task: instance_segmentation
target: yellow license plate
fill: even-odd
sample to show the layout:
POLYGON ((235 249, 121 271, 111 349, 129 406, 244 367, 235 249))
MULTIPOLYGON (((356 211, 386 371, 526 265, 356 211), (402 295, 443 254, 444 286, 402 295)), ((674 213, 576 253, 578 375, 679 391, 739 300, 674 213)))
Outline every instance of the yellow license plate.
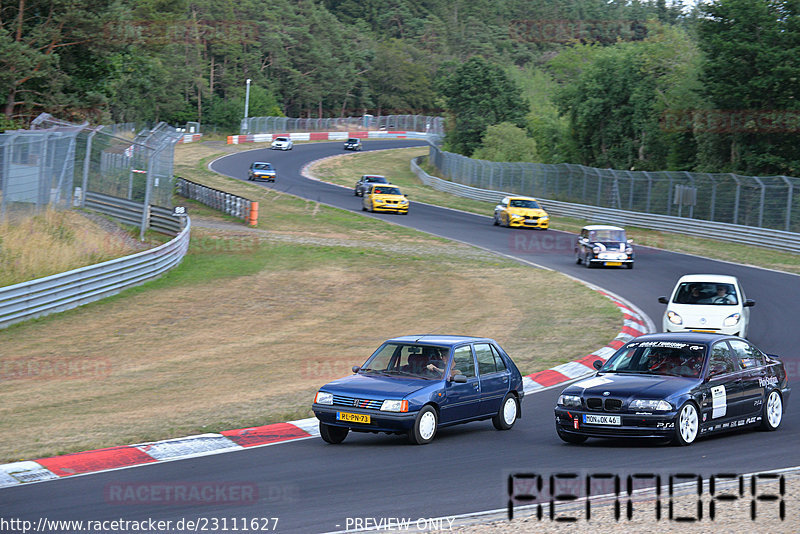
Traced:
POLYGON ((366 424, 370 424, 370 415, 366 414, 358 414, 343 412, 337 412, 337 420, 349 422, 353 422, 366 424))
POLYGON ((715 333, 715 331, 713 330, 692 329, 691 329, 690 331, 692 332, 703 333, 715 333))
POLYGON ((610 266, 620 266, 623 264, 620 262, 606 262, 605 265, 610 266))

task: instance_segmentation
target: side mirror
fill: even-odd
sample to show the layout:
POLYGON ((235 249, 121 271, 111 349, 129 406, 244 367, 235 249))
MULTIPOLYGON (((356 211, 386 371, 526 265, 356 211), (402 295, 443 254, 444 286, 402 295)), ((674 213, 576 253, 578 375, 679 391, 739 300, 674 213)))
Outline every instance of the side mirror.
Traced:
POLYGON ((466 383, 467 379, 466 375, 460 374, 458 374, 453 376, 450 380, 455 383, 466 383))
POLYGON ((743 305, 745 307, 751 307, 755 305, 755 301, 752 299, 746 299, 743 305))
POLYGON ((358 373, 359 369, 360 371, 360 366, 355 365, 351 367, 353 373, 358 373))
POLYGON ((634 242, 633 239, 627 239, 627 242, 628 244, 632 244, 634 242))
POLYGON ((668 304, 668 300, 666 296, 659 296, 658 298, 658 302, 664 304, 668 304))
POLYGON ((603 366, 604 362, 599 359, 597 359, 593 361, 592 366, 597 370, 601 370, 599 369, 603 366))

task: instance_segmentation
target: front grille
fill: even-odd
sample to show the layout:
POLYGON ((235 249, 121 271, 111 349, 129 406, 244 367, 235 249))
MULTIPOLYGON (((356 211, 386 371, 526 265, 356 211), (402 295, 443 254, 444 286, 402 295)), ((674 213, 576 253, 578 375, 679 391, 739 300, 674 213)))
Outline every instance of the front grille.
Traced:
POLYGON ((343 406, 359 408, 380 410, 382 404, 381 400, 360 399, 341 395, 333 395, 333 404, 343 406))
POLYGON ((621 410, 622 405, 622 401, 619 399, 608 398, 610 399, 596 398, 588 398, 586 401, 587 408, 591 410, 600 411, 617 412, 621 410))

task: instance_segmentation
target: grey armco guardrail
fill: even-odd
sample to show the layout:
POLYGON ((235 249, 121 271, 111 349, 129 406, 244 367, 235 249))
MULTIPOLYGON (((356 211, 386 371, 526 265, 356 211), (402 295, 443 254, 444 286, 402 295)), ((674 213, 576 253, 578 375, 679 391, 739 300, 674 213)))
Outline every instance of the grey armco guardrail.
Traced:
MULTIPOLYGON (((800 253, 800 234, 784 231, 679 217, 636 212, 586 205, 569 203, 539 198, 547 211, 554 215, 578 218, 593 222, 643 228, 732 242, 800 253)), ((474 188, 429 175, 419 167, 415 158, 411 163, 411 169, 423 183, 440 191, 475 200, 499 203, 503 197, 517 195, 512 193, 474 188)))
POLYGON ((250 213, 252 202, 251 200, 241 197, 194 182, 176 176, 176 188, 177 194, 186 198, 191 199, 235 217, 243 219, 247 219, 250 213))
POLYGON ((124 257, 38 279, 0 288, 0 328, 32 318, 66 310, 118 293, 127 288, 135 286, 157 277, 180 263, 187 251, 190 238, 190 220, 186 216, 186 225, 174 239, 155 248, 124 257))
MULTIPOLYGON (((143 204, 129 200, 93 192, 88 190, 85 195, 85 207, 107 215, 122 223, 137 226, 142 224, 143 204)), ((148 228, 169 235, 177 235, 181 230, 181 224, 179 219, 173 215, 172 210, 157 206, 149 205, 148 228)))

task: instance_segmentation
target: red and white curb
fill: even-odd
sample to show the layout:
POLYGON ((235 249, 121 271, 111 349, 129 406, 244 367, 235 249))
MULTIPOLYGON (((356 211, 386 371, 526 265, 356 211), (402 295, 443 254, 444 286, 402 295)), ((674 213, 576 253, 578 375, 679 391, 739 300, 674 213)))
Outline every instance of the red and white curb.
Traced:
MULTIPOLYGON (((204 434, 134 445, 113 447, 40 459, 33 461, 23 461, 0 465, 0 488, 15 486, 24 483, 44 481, 159 462, 176 460, 276 444, 319 436, 318 423, 316 417, 300 420, 255 427, 204 434)), ((648 331, 647 321, 631 306, 606 292, 600 291, 622 309, 624 320, 622 331, 606 346, 578 360, 523 377, 525 394, 540 391, 594 372, 592 365, 595 360, 604 361, 626 342, 648 331)))
POLYGON ((288 137, 293 141, 319 141, 334 140, 343 141, 349 138, 372 139, 427 139, 431 136, 427 133, 412 131, 363 131, 345 132, 337 131, 335 132, 316 132, 286 133, 282 134, 276 133, 232 135, 227 137, 227 144, 238 144, 249 143, 270 142, 279 137, 288 137))
POLYGON ((646 318, 632 306, 606 291, 595 289, 614 302, 621 310, 623 314, 623 328, 614 339, 605 346, 580 359, 523 377, 524 390, 526 394, 546 389, 593 373, 597 370, 593 366, 595 361, 605 362, 618 349, 633 338, 653 331, 646 318))

